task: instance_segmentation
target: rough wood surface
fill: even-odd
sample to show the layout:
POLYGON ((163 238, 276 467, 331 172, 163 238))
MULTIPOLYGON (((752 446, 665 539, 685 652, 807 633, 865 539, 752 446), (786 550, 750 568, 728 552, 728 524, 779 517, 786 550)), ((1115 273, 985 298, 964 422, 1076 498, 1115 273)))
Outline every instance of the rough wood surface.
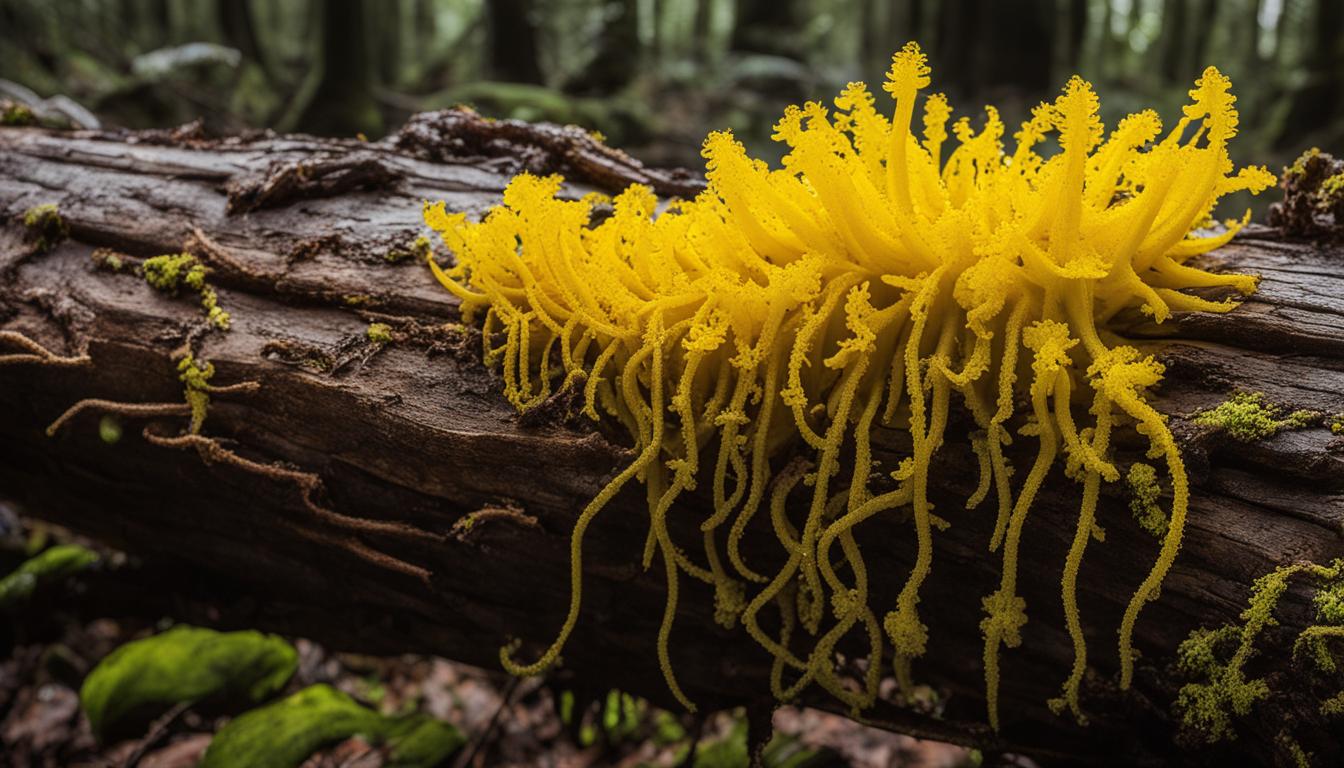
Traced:
MULTIPOLYGON (((0 354, 28 355, 0 365, 0 492, 42 516, 180 570, 185 590, 196 577, 221 579, 257 601, 251 623, 373 652, 422 651, 492 667, 507 637, 546 643, 561 622, 568 599, 568 533, 578 510, 630 456, 588 424, 562 422, 551 412, 520 420, 478 361, 479 337, 456 328, 456 305, 416 259, 388 262, 420 234, 420 201, 445 199, 450 209, 480 213, 494 204, 513 170, 538 162, 605 189, 661 177, 616 153, 573 149, 577 135, 512 131, 480 139, 470 121, 449 113, 418 117, 412 131, 378 144, 268 135, 209 141, 192 132, 119 135, 0 129, 0 332, 0 354), (99 439, 96 409, 78 414, 53 438, 45 427, 78 400, 182 404, 173 356, 186 345, 216 366, 215 385, 257 382, 257 391, 215 395, 201 437, 181 437, 185 417, 124 415, 125 436, 113 446, 99 439), (130 269, 142 258, 185 249, 207 264, 233 330, 209 331, 194 297, 158 294, 130 269), (30 205, 57 202, 73 236, 46 254, 35 253, 19 220, 30 205), (44 365, 11 334, 22 334, 59 356, 90 358, 85 364, 44 365), (390 324, 396 340, 378 347, 365 334, 371 320, 390 324), (120 254, 122 272, 97 268, 93 255, 120 254)), ((1056 473, 1026 526, 1021 587, 1030 615, 1021 648, 1003 652, 1003 734, 983 729, 980 598, 996 588, 1000 561, 986 550, 994 513, 961 508, 975 481, 971 451, 953 438, 934 465, 941 513, 953 526, 937 537, 934 570, 923 595, 933 642, 914 672, 942 695, 939 717, 883 703, 867 714, 877 723, 919 735, 1071 759, 1132 764, 1168 761, 1178 748, 1170 703, 1179 684, 1168 668, 1174 648, 1193 628, 1235 621, 1253 579, 1287 562, 1344 557, 1344 441, 1320 424, 1243 446, 1192 425, 1190 415, 1239 389, 1262 391, 1272 403, 1330 413, 1344 412, 1344 249, 1281 241, 1262 229, 1213 255, 1216 262, 1265 276, 1258 294, 1230 316, 1185 315, 1159 328, 1136 319, 1125 331, 1152 344, 1169 366, 1157 403, 1182 441, 1195 488, 1185 546, 1157 601, 1144 609, 1135 637, 1143 656, 1132 692, 1116 692, 1116 627, 1125 604, 1152 562, 1158 544, 1134 524, 1121 491, 1110 490, 1099 513, 1108 538, 1088 548, 1079 593, 1092 665, 1085 689, 1086 729, 1046 709, 1072 662, 1059 599, 1059 576, 1076 517, 1079 488, 1056 473)), ((669 701, 652 650, 663 599, 662 576, 638 567, 647 518, 639 491, 627 488, 589 533, 583 615, 559 673, 669 701)), ((687 586, 671 652, 683 686, 703 708, 762 702, 769 659, 743 635, 715 627, 708 592, 687 586)), ((1237 754, 1270 761, 1283 722, 1317 755, 1338 745, 1332 728, 1305 701, 1286 712, 1259 711, 1240 724, 1237 754)), ((896 519, 868 523, 862 539, 880 606, 891 603, 914 557, 913 535, 896 519)), ((1254 671, 1289 684, 1297 672, 1286 651, 1260 654, 1254 671)), ((1301 624, 1311 609, 1304 593, 1292 590, 1281 612, 1301 624)), ((903 450, 895 434, 882 434, 882 459, 893 466, 903 450)), ((691 542, 697 513, 683 509, 674 533, 691 542)), ((686 175, 664 175, 663 182, 694 191, 686 175)), ((1215 760, 1227 752, 1200 748, 1186 757, 1215 760)))

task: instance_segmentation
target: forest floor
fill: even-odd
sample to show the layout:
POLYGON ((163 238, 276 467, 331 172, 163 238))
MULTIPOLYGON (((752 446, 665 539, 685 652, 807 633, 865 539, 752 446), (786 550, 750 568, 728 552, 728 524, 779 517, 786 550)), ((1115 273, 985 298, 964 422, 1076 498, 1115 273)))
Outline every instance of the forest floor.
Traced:
MULTIPOLYGON (((495 766, 582 768, 591 766, 728 768, 746 763, 746 725, 742 712, 719 712, 698 723, 614 691, 585 706, 570 693, 536 679, 518 681, 502 673, 426 656, 375 657, 336 652, 301 638, 288 638, 298 651, 298 669, 285 692, 324 682, 385 714, 425 713, 458 727, 468 742, 449 763, 454 768, 495 766)), ((150 611, 128 611, 112 607, 126 603, 87 598, 108 586, 90 590, 90 580, 126 579, 137 567, 123 556, 96 548, 106 565, 67 579, 56 589, 44 589, 27 602, 4 609, 0 632, 0 767, 188 768, 196 765, 229 716, 194 707, 181 708, 151 723, 142 735, 99 745, 80 707, 78 688, 84 676, 101 659, 121 644, 165 630, 173 622, 150 611)), ((957 746, 924 741, 867 727, 840 716, 814 710, 783 707, 774 716, 775 735, 767 751, 767 765, 792 768, 917 766, 935 768, 976 765, 979 754, 957 746)), ((9 571, 14 554, 71 537, 17 515, 14 509, 0 502, 0 576, 9 571)), ((386 751, 355 737, 325 747, 302 764, 304 768, 380 768, 388 763, 386 751)))

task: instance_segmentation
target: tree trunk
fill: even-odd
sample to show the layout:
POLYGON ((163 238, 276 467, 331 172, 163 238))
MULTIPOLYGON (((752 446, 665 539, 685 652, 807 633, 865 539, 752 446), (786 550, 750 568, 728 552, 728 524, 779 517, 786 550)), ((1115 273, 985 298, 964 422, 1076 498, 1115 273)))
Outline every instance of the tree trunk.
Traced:
POLYGON ((383 131, 382 117, 372 91, 373 66, 369 43, 368 16, 371 9, 365 0, 316 0, 313 12, 317 34, 313 35, 309 63, 310 69, 281 124, 284 128, 323 135, 352 136, 359 133, 378 135, 383 131))
MULTIPOLYGON (((569 130, 484 121, 459 111, 418 116, 401 134, 376 144, 299 137, 205 140, 165 134, 55 134, 33 129, 0 130, 0 382, 0 494, 23 503, 29 513, 96 537, 181 574, 162 588, 188 590, 209 576, 254 599, 249 624, 369 652, 429 652, 492 668, 509 637, 544 645, 561 624, 568 601, 569 535, 577 512, 631 456, 592 427, 562 420, 563 404, 520 419, 479 361, 480 336, 459 326, 456 304, 417 259, 396 260, 420 232, 420 201, 444 199, 452 210, 484 212, 516 170, 566 171, 574 194, 639 180, 688 195, 698 186, 689 179, 657 175, 569 130), (141 258, 185 250, 205 263, 233 329, 210 330, 195 296, 158 294, 132 268, 141 258), (200 435, 183 434, 186 420, 176 361, 187 348, 217 368, 212 384, 257 386, 213 397, 200 435), (18 221, 26 208, 57 202, 72 238, 38 254, 18 221), (73 403, 90 398, 143 406, 122 411, 123 438, 111 445, 99 437, 97 406, 75 416, 51 438, 43 430, 73 403), (373 343, 365 332, 373 320, 391 325, 392 343, 373 343), (65 365, 31 349, 18 334, 67 359, 65 365)), ((1214 748, 1182 746, 1171 704, 1182 681, 1171 668, 1175 647, 1194 629, 1238 622, 1252 580, 1288 562, 1344 557, 1344 441, 1319 424, 1249 444, 1230 443, 1193 424, 1190 415, 1243 388, 1290 407, 1344 413, 1344 250, 1274 240, 1263 230, 1216 253, 1217 262, 1264 275, 1259 292, 1231 315, 1186 314, 1159 328, 1136 317, 1121 330, 1152 345, 1168 367, 1155 401, 1182 442, 1194 489, 1185 543, 1157 601, 1145 608, 1134 637, 1142 655, 1132 690, 1116 690, 1115 630, 1124 607, 1156 556, 1158 544, 1133 521, 1122 491, 1105 495, 1099 513, 1107 539, 1090 547, 1078 585, 1091 662, 1083 699, 1091 723, 1084 727, 1047 709, 1074 658, 1059 606, 1060 571, 1077 520, 1077 485, 1053 474, 1026 527, 1020 590, 1031 612, 1020 648, 1003 652, 1002 733, 984 727, 979 601, 998 585, 1000 558, 987 552, 994 514, 961 509, 975 482, 975 457, 953 433, 934 464, 938 509, 953 525, 939 536, 923 608, 933 643, 913 671, 939 695, 939 714, 882 702, 864 716, 881 726, 922 736, 1061 759, 1128 764, 1276 759, 1285 723, 1301 747, 1327 757, 1338 733, 1304 694, 1277 697, 1237 722, 1240 740, 1214 748)), ((654 656, 654 639, 664 600, 662 576, 639 568, 647 521, 642 491, 631 486, 588 530, 582 616, 557 672, 671 703, 654 656)), ((682 685, 703 710, 738 704, 768 708, 769 657, 741 633, 715 626, 708 591, 685 584, 670 654, 682 685)), ((887 606, 914 559, 913 539, 896 515, 871 523, 862 541, 869 564, 883 563, 872 602, 887 606)), ((1292 663, 1291 635, 1274 632, 1250 671, 1289 692, 1304 672, 1292 663)), ((1309 620, 1309 594, 1295 584, 1279 607, 1283 633, 1309 620)), ((880 432, 876 458, 893 467, 906 448, 880 432)), ((684 508, 672 535, 689 546, 700 534, 684 508)), ((748 562, 770 562, 771 548, 747 548, 748 562)), ((805 701, 828 707, 829 697, 813 691, 805 701)), ((744 540, 775 540, 763 526, 744 540)))
POLYGON ((1184 81, 1186 74, 1183 70, 1183 63, 1187 60, 1186 47, 1188 42, 1187 27, 1187 0, 1165 0, 1161 17, 1161 32, 1158 42, 1160 50, 1160 71, 1166 82, 1184 81))
MULTIPOLYGON (((639 2, 635 0, 624 0, 609 5, 607 22, 597 42, 598 49, 589 65, 567 85, 567 91, 574 94, 595 95, 619 93, 634 80, 640 71, 641 48, 639 37, 639 2)), ((701 38, 697 43, 708 44, 707 39, 701 38)))
POLYGON ((500 81, 539 84, 546 83, 541 66, 536 22, 532 15, 533 7, 531 0, 498 0, 486 4, 488 43, 487 47, 490 52, 490 72, 492 77, 500 81))

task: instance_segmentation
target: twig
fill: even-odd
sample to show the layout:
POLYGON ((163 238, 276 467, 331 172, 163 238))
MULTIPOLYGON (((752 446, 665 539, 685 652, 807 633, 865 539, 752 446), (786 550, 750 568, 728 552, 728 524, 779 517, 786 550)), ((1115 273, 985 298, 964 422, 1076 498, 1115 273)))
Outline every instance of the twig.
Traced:
POLYGON ((131 403, 98 399, 85 399, 75 403, 47 427, 46 434, 52 438, 67 423, 77 415, 86 410, 94 409, 121 415, 141 417, 174 416, 189 416, 192 408, 185 403, 131 403))
POLYGON ((0 342, 7 342, 26 350, 29 354, 16 354, 0 355, 0 365, 31 363, 59 367, 81 367, 91 363, 91 359, 87 354, 71 357, 57 355, 23 334, 4 329, 0 334, 0 342))
POLYGON ((483 731, 473 738, 470 744, 459 755, 452 768, 466 768, 474 763, 477 757, 496 729, 504 711, 511 706, 513 696, 519 686, 520 678, 511 676, 506 683, 502 696, 501 702, 483 731))
POLYGON ((135 748, 128 756, 124 762, 121 768, 135 768, 148 750, 160 743, 173 723, 195 703, 187 700, 177 704, 167 712, 152 723, 149 731, 145 737, 141 739, 135 748))
POLYGON ((157 446, 181 449, 194 448, 206 463, 224 463, 254 474, 278 481, 292 483, 299 489, 304 506, 316 516, 333 525, 353 532, 380 534, 410 541, 427 542, 439 542, 444 538, 403 523, 358 518, 340 514, 318 504, 313 497, 324 489, 321 478, 315 473, 292 469, 273 463, 264 463, 248 459, 224 447, 216 439, 197 434, 185 434, 174 436, 160 435, 147 428, 143 433, 146 440, 157 446))
POLYGON ((700 741, 703 736, 704 728, 707 718, 704 714, 698 714, 694 716, 694 723, 691 731, 689 735, 690 739, 687 753, 678 764, 677 768, 691 768, 695 761, 697 747, 700 741))

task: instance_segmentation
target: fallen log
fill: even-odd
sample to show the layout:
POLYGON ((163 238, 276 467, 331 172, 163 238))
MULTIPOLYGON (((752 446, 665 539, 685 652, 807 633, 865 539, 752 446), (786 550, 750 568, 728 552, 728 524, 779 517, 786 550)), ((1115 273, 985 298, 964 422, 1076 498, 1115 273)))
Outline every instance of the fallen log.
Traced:
MULTIPOLYGON (((386 653, 429 652, 493 668, 507 639, 544 646, 563 619, 568 600, 569 534, 576 514, 631 457, 618 441, 568 412, 563 397, 520 419, 479 360, 480 332, 460 324, 455 303, 424 268, 420 202, 444 199, 450 210, 484 213, 516 170, 563 171, 575 196, 638 181, 670 193, 693 193, 695 180, 648 169, 577 132, 510 124, 506 129, 452 112, 418 116, 399 136, 377 143, 268 135, 208 140, 195 131, 120 134, 6 129, 0 137, 0 495, 43 517, 177 570, 185 582, 209 575, 256 599, 255 627, 313 637, 339 648, 386 653), (146 258, 181 252, 208 269, 208 283, 230 329, 210 320, 193 290, 159 292, 141 274, 146 258), (26 210, 54 202, 70 238, 42 243, 22 221, 26 210), (185 352, 214 371, 194 392, 209 397, 208 410, 193 413, 178 375, 185 352)), ((924 605, 933 643, 914 671, 937 701, 917 706, 882 701, 862 719, 915 735, 1066 761, 1138 764, 1224 759, 1233 746, 1210 748, 1183 731, 1172 704, 1183 681, 1174 669, 1175 648, 1196 628, 1237 624, 1253 580, 1284 564, 1344 557, 1344 439, 1329 430, 1329 415, 1344 412, 1344 250, 1259 228, 1212 255, 1215 263, 1264 276, 1258 293, 1231 315, 1184 314, 1159 327, 1135 316, 1120 329, 1161 356, 1168 374, 1153 403, 1169 418, 1191 469, 1193 493, 1183 552, 1135 631, 1142 657, 1132 690, 1118 691, 1115 633, 1123 609, 1150 566, 1159 544, 1132 519, 1124 489, 1109 489, 1098 512, 1107 540, 1090 548, 1078 586, 1091 661, 1084 691, 1085 727, 1048 709, 1074 657, 1059 602, 1060 572, 1076 523, 1078 490, 1055 470, 1027 525, 1020 590, 1029 607, 1022 647, 1003 653, 1002 733, 985 727, 979 601, 996 587, 1000 560, 986 552, 994 513, 961 509, 975 485, 975 456, 953 438, 933 466, 938 508, 952 526, 940 535, 924 605), (1259 392, 1271 404, 1319 413, 1304 427, 1243 444, 1192 420, 1236 391, 1259 392)), ((627 487, 588 533, 583 614, 556 674, 592 686, 614 686, 672 705, 652 649, 663 604, 662 576, 639 567, 648 518, 640 490, 627 487)), ((1291 651, 1295 630, 1311 622, 1311 591, 1294 583, 1278 605, 1282 627, 1267 634, 1250 670, 1281 692, 1237 722, 1236 755, 1264 762, 1287 759, 1293 746, 1322 756, 1337 748, 1340 723, 1323 714, 1291 651)), ((744 635, 715 626, 710 592, 691 584, 681 602, 671 653, 682 685, 703 710, 738 705, 768 712, 770 658, 744 635)), ((914 559, 913 539, 900 520, 874 521, 863 541, 877 604, 889 604, 914 559)), ((877 457, 892 467, 908 450, 894 434, 878 434, 877 457)), ((694 542, 696 514, 681 514, 673 537, 694 542)))

